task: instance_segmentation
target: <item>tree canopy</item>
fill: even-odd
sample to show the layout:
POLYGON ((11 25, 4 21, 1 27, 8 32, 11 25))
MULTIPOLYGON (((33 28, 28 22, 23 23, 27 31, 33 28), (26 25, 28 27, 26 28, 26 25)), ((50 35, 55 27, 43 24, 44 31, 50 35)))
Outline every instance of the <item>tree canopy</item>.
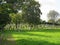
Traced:
POLYGON ((30 24, 39 24, 41 19, 40 18, 41 10, 38 8, 40 8, 40 4, 34 0, 28 0, 26 1, 25 1, 23 6, 22 7, 23 17, 26 22, 30 24))
MULTIPOLYGON (((26 22, 30 24, 32 23, 33 24, 39 24, 41 19, 40 18, 41 11, 40 8, 40 4, 34 0, 0 0, 0 25, 2 25, 3 25, 3 27, 9 22, 11 21, 11 19, 9 15, 11 13, 16 13, 21 10, 22 10, 22 17, 24 20, 26 22), (4 24, 5 24, 5 25, 4 25, 4 24)), ((20 19, 19 16, 18 14, 15 18, 16 20, 14 20, 14 21, 18 20, 16 18, 17 16, 19 18, 18 21, 20 19)), ((1 26, 0 27, 1 29, 1 26)))
POLYGON ((52 10, 48 13, 47 18, 48 16, 48 22, 55 23, 59 15, 59 13, 57 11, 53 10, 52 10))
POLYGON ((18 11, 14 9, 12 5, 13 4, 10 4, 6 2, 4 1, 6 0, 1 0, 0 3, 0 30, 4 28, 5 25, 11 21, 10 17, 9 16, 10 13, 16 13, 18 11))

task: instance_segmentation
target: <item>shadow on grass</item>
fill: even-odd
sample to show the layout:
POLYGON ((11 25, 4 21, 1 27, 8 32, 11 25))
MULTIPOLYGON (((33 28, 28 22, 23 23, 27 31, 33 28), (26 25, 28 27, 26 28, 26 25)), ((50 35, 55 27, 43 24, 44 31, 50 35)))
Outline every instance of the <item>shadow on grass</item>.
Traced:
POLYGON ((16 38, 21 38, 20 35, 24 36, 28 36, 30 39, 30 36, 42 37, 46 37, 50 38, 51 36, 39 34, 30 33, 24 32, 18 32, 20 33, 16 32, 18 33, 13 33, 1 34, 0 38, 1 37, 3 39, 8 39, 6 38, 11 39, 13 39, 13 37, 16 38), (17 35, 17 37, 15 36, 13 35, 17 35))
POLYGON ((30 40, 22 39, 20 40, 11 41, 5 40, 0 40, 0 45, 60 45, 60 44, 52 43, 51 43, 47 41, 44 41, 40 40, 42 41, 38 41, 30 40))
POLYGON ((42 41, 41 39, 41 41, 37 41, 29 40, 21 39, 23 40, 18 40, 17 43, 19 45, 19 44, 22 45, 60 45, 60 44, 50 43, 46 41, 42 41))
POLYGON ((38 29, 34 30, 35 29, 31 30, 5 30, 0 32, 1 33, 8 33, 11 32, 9 33, 14 32, 60 32, 60 29, 38 29))
MULTIPOLYGON (((30 40, 29 39, 27 40, 27 39, 20 39, 20 40, 3 40, 3 39, 0 39, 0 45, 60 45, 60 44, 56 44, 56 43, 51 43, 47 41, 43 41, 41 40, 41 41, 35 41, 31 39, 30 40)), ((12 35, 12 34, 22 34, 22 35, 30 35, 30 36, 42 36, 42 37, 48 37, 49 36, 39 35, 39 34, 32 34, 32 33, 27 33, 27 32, 60 32, 60 30, 55 30, 56 29, 52 30, 52 29, 49 29, 49 30, 48 29, 45 29, 43 30, 41 29, 41 30, 33 30, 33 31, 32 30, 28 31, 26 30, 26 31, 21 31, 20 29, 19 31, 12 31, 10 32, 10 31, 6 31, 4 32, 5 34, 4 35, 11 34, 12 35), (6 34, 6 33, 8 33, 6 34)), ((9 35, 10 36, 10 35, 9 35)))
POLYGON ((25 32, 21 32, 17 34, 18 36, 18 34, 25 35, 33 36, 44 37, 50 37, 48 38, 52 37, 50 36, 39 34, 29 33, 25 32))
POLYGON ((51 36, 38 34, 28 33, 26 32, 60 32, 59 28, 58 30, 54 29, 53 30, 51 29, 47 30, 49 29, 42 29, 40 30, 33 30, 27 31, 29 30, 22 31, 24 30, 20 30, 16 31, 18 30, 13 30, 9 31, 9 30, 3 32, 5 33, 0 33, 0 37, 4 37, 9 38, 13 37, 12 34, 15 34, 13 35, 17 34, 18 35, 17 39, 19 37, 20 39, 19 35, 24 35, 35 36, 42 37, 46 37, 50 38, 51 36), (2 34, 3 34, 3 35, 2 36, 2 34))
POLYGON ((0 45, 15 45, 16 43, 16 41, 11 41, 0 39, 0 45))

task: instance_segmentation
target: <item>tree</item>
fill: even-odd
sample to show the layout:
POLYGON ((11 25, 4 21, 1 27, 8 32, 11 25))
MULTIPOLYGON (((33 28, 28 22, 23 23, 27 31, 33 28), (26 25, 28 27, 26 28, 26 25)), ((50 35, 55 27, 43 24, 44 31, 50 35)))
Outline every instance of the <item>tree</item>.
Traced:
MULTIPOLYGON (((38 24, 40 22, 40 14, 41 14, 41 10, 39 8, 40 7, 40 4, 34 0, 0 0, 0 14, 1 16, 0 16, 1 18, 0 21, 1 23, 3 22, 1 20, 3 20, 4 21, 3 24, 0 24, 0 25, 6 24, 3 27, 6 25, 7 23, 5 24, 5 21, 7 22, 10 22, 10 17, 9 16, 10 13, 17 13, 19 10, 22 10, 23 13, 23 15, 25 22, 28 22, 30 24, 32 23, 32 24, 38 24), (6 20, 5 20, 6 17, 6 20), (3 16, 2 16, 3 15, 3 16), (7 15, 8 15, 8 16, 7 15), (4 19, 4 20, 3 19, 4 19)), ((1 27, 0 28, 1 28, 1 27)))
POLYGON ((56 22, 56 23, 60 24, 60 20, 59 18, 56 22))
POLYGON ((48 22, 53 23, 55 23, 59 15, 59 13, 54 10, 52 10, 48 13, 47 18, 48 16, 48 22))
POLYGON ((7 23, 10 22, 10 18, 8 14, 8 9, 7 11, 6 5, 2 4, 0 4, 0 30, 2 30, 7 23))
POLYGON ((8 14, 0 14, 0 30, 2 30, 6 24, 8 24, 10 21, 10 16, 9 18, 8 14))
POLYGON ((49 21, 48 19, 48 23, 53 23, 54 25, 55 21, 52 19, 50 19, 49 21))
POLYGON ((22 18, 22 14, 20 13, 16 13, 18 14, 11 13, 10 15, 11 19, 11 23, 14 23, 16 26, 16 30, 18 26, 18 24, 21 24, 23 20, 22 18))
POLYGON ((40 18, 41 10, 39 9, 40 5, 39 3, 34 0, 26 0, 23 5, 22 9, 23 15, 23 19, 24 17, 25 22, 29 23, 31 25, 32 24, 36 25, 39 24, 41 19, 40 18))
POLYGON ((16 13, 18 11, 14 9, 12 5, 14 4, 10 4, 6 2, 8 1, 0 0, 0 30, 4 29, 4 25, 5 27, 7 23, 8 24, 11 20, 9 16, 10 13, 16 13))

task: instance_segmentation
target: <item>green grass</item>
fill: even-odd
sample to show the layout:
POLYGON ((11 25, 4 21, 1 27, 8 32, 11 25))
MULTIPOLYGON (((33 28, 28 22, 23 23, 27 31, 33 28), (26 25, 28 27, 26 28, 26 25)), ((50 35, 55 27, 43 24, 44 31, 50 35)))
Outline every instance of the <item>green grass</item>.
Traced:
POLYGON ((58 29, 54 30, 56 29, 42 29, 40 30, 36 31, 38 30, 30 31, 10 31, 0 32, 0 36, 1 34, 0 39, 0 45, 60 45, 60 30, 58 29))

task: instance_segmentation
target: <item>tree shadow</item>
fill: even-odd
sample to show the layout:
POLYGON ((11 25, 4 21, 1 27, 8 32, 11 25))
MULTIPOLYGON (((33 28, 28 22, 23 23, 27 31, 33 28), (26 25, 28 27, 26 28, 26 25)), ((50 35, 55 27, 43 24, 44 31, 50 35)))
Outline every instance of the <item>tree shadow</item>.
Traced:
POLYGON ((15 45, 17 43, 15 41, 11 41, 2 39, 0 39, 0 45, 15 45))
POLYGON ((23 39, 19 40, 15 40, 13 41, 5 40, 0 40, 0 45, 60 45, 60 42, 59 44, 55 43, 49 43, 51 42, 40 40, 42 41, 38 41, 30 40, 23 39))
POLYGON ((60 32, 60 29, 37 29, 35 30, 21 30, 21 32, 60 32))
MULTIPOLYGON (((42 37, 46 37, 51 38, 51 36, 47 35, 38 34, 30 33, 26 33, 29 32, 60 32, 60 30, 54 30, 48 29, 50 30, 46 29, 43 30, 40 30, 36 31, 38 30, 30 31, 22 31, 18 32, 14 31, 10 32, 6 31, 6 32, 0 34, 4 34, 3 38, 5 35, 9 36, 11 36, 6 38, 10 38, 14 36, 12 34, 16 35, 15 34, 19 36, 19 35, 23 35, 34 36, 42 37), (7 35, 8 33, 10 35, 7 35), (6 34, 6 33, 7 33, 7 34, 6 34)), ((21 37, 16 37, 19 38, 21 37)))
POLYGON ((23 45, 60 45, 60 44, 51 43, 47 41, 41 41, 43 40, 39 41, 36 41, 32 40, 20 39, 22 40, 17 40, 17 42, 16 44, 20 45, 18 44, 23 45))
MULTIPOLYGON (((29 39, 12 40, 10 41, 10 40, 4 40, 4 39, 0 39, 0 43, 1 45, 60 45, 60 43, 59 44, 58 43, 51 43, 47 41, 43 41, 42 39, 41 41, 35 41, 31 39, 29 40, 29 39)), ((12 36, 12 34, 14 34, 15 33, 15 34, 29 35, 29 36, 50 37, 51 36, 41 35, 41 34, 33 34, 33 33, 27 33, 27 32, 60 32, 60 29, 57 30, 56 29, 41 29, 41 30, 33 30, 33 31, 32 30, 28 31, 26 30, 26 31, 20 31, 18 32, 18 31, 17 32, 16 31, 11 31, 11 32, 9 32, 7 31, 2 34, 8 33, 5 35, 10 34, 10 36, 12 36), (16 33, 15 32, 16 32, 16 33)), ((18 38, 18 37, 17 38, 18 38)))
POLYGON ((40 34, 37 34, 25 32, 21 32, 18 34, 25 35, 33 36, 44 37, 49 37, 50 39, 51 36, 44 35, 40 34))
MULTIPOLYGON (((47 41, 42 41, 44 40, 37 41, 30 39, 26 39, 14 40, 9 40, 5 39, 4 41, 4 39, 0 39, 0 44, 3 45, 60 45, 60 43, 58 44, 59 43, 55 44, 57 43, 51 43, 47 41)), ((50 36, 40 35, 42 34, 37 34, 27 33, 27 31, 24 32, 23 30, 22 32, 18 32, 15 34, 20 34, 24 35, 35 36, 44 37, 48 37, 50 36)), ((12 36, 13 32, 10 33, 11 35, 8 36, 12 36)), ((42 31, 43 33, 45 30, 42 31)), ((9 33, 9 32, 7 33, 8 35, 9 33)), ((47 30, 46 32, 48 32, 47 30)), ((32 30, 32 32, 33 32, 33 31, 32 30)), ((36 32, 37 32, 37 31, 36 30, 36 32)), ((38 30, 38 32, 39 32, 39 31, 38 30)), ((18 37, 17 36, 17 38, 18 38, 18 37)), ((19 36, 19 38, 20 38, 20 37, 19 36)), ((40 32, 41 32, 41 31, 40 31, 40 32)))
POLYGON ((41 29, 43 30, 38 30, 41 32, 60 32, 60 29, 41 29))
POLYGON ((5 30, 0 32, 1 33, 8 33, 19 32, 60 32, 60 29, 35 29, 37 30, 34 29, 32 30, 5 30))

